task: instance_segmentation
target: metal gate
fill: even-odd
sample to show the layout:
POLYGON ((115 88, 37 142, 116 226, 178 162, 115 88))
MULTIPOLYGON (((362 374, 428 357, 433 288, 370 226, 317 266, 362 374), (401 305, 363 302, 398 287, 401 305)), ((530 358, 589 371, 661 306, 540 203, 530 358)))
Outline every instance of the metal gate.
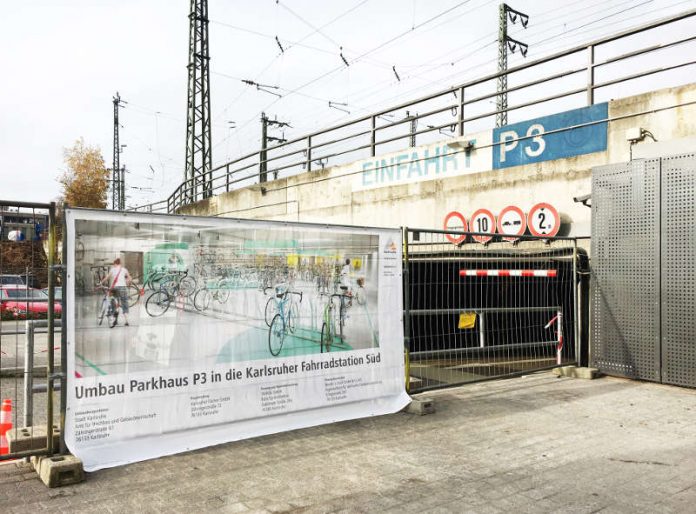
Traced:
POLYGON ((61 374, 55 372, 62 362, 59 351, 60 347, 55 335, 63 314, 61 290, 56 287, 56 209, 54 204, 0 201, 0 399, 2 406, 0 421, 0 461, 22 457, 51 454, 58 449, 62 422, 62 403, 54 396, 54 389, 59 385, 61 374), (8 439, 12 440, 12 453, 8 447, 8 439))
POLYGON ((513 241, 505 241, 489 234, 405 228, 404 233, 404 285, 405 329, 407 356, 407 387, 413 392, 493 378, 512 376, 576 362, 580 337, 578 320, 578 259, 584 252, 573 238, 545 238, 521 236, 513 241))
POLYGON ((688 155, 634 161, 592 169, 592 286, 593 308, 591 360, 600 370, 611 374, 687 386, 696 387, 696 265, 696 155, 688 155))

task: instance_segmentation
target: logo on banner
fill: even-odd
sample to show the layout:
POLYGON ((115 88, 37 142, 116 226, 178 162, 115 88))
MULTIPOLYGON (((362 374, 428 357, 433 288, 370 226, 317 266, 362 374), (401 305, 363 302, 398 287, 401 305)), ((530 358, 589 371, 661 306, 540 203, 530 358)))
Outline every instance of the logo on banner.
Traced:
POLYGON ((390 238, 384 248, 384 253, 397 253, 397 246, 393 239, 390 238))

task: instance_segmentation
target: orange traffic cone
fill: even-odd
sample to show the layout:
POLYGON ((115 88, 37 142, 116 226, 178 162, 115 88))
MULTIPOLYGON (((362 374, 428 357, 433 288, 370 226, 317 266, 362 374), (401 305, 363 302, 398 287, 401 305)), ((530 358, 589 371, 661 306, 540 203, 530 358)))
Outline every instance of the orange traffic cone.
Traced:
POLYGON ((4 399, 0 411, 0 455, 4 455, 9 454, 9 444, 6 435, 8 431, 12 429, 12 404, 11 399, 4 399))

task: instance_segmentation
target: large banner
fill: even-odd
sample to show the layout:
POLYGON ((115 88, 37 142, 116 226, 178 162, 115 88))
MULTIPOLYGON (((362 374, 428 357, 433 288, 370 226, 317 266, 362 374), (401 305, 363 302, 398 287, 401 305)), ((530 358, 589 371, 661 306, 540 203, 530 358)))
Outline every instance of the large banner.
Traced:
POLYGON ((175 216, 67 209, 68 277, 66 287, 68 307, 68 396, 65 435, 68 447, 90 471, 235 440, 343 420, 396 412, 410 401, 404 390, 401 254, 401 236, 398 230, 175 216))

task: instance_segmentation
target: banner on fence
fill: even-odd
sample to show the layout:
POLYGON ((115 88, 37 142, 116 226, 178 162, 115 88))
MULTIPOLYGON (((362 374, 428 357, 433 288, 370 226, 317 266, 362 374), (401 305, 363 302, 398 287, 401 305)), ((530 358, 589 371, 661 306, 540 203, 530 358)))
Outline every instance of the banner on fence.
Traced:
POLYGON ((210 218, 199 218, 71 209, 66 211, 68 251, 68 374, 66 440, 69 450, 82 459, 88 471, 194 449, 230 441, 348 419, 391 413, 403 408, 409 400, 404 390, 401 260, 401 233, 395 230, 210 218))

